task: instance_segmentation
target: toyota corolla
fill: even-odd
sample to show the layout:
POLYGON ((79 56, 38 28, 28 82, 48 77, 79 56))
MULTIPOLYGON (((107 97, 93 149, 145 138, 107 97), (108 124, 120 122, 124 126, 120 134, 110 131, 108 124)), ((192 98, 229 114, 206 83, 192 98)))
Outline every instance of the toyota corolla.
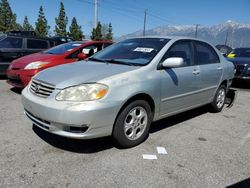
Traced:
POLYGON ((94 55, 85 62, 63 65, 45 70, 36 75, 22 93, 22 101, 26 114, 35 125, 48 132, 66 137, 78 139, 86 139, 113 135, 111 136, 123 147, 132 147, 144 141, 148 135, 151 122, 204 105, 209 104, 213 111, 220 112, 224 105, 227 92, 231 84, 234 74, 234 66, 224 58, 216 48, 204 41, 192 38, 174 37, 145 37, 128 39, 108 47, 94 55))

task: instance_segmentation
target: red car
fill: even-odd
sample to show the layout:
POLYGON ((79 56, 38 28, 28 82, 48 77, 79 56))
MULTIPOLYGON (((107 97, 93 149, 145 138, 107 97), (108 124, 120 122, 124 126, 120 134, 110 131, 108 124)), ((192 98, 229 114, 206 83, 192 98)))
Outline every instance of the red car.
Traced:
POLYGON ((7 75, 8 79, 7 82, 14 87, 23 88, 27 85, 33 76, 37 73, 47 68, 63 64, 70 63, 80 60, 84 59, 91 56, 95 53, 112 44, 112 41, 72 41, 49 49, 41 52, 25 56, 15 60, 11 63, 7 71, 7 75))

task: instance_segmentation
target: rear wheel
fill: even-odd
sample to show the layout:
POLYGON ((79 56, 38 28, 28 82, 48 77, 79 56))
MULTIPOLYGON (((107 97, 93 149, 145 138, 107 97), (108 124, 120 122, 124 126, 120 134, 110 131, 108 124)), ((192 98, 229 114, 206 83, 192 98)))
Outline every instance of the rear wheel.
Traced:
POLYGON ((221 85, 217 90, 217 91, 212 103, 211 104, 211 108, 213 112, 220 112, 222 110, 225 103, 226 97, 226 87, 225 85, 221 85))
POLYGON ((114 126, 113 135, 113 137, 119 145, 126 148, 128 147, 132 147, 137 145, 144 141, 147 137, 149 132, 149 128, 152 120, 152 114, 151 109, 149 105, 146 101, 142 100, 136 100, 124 108, 118 116, 114 126))

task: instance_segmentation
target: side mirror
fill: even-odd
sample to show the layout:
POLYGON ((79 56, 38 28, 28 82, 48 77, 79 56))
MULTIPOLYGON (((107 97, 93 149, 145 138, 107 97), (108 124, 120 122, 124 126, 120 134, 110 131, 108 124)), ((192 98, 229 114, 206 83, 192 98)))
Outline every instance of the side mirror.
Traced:
POLYGON ((184 65, 184 59, 179 57, 170 57, 172 58, 168 58, 165 60, 164 61, 162 64, 162 67, 165 68, 175 68, 180 67, 184 65))
POLYGON ((78 59, 82 60, 87 58, 88 56, 87 55, 83 53, 80 53, 77 55, 78 59))

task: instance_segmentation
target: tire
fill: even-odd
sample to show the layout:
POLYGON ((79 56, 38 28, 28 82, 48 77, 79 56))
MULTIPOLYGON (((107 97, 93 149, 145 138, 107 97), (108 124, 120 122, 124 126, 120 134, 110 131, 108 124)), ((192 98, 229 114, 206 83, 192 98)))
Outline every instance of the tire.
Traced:
POLYGON ((117 144, 123 148, 127 148, 135 146, 141 143, 148 137, 150 125, 152 120, 152 114, 151 109, 149 105, 146 101, 142 100, 136 100, 129 104, 119 113, 117 118, 115 124, 114 123, 113 135, 112 135, 117 144))
POLYGON ((211 111, 216 113, 221 111, 223 108, 225 103, 226 97, 226 87, 225 85, 221 85, 217 90, 214 98, 212 103, 210 105, 211 107, 211 111))

